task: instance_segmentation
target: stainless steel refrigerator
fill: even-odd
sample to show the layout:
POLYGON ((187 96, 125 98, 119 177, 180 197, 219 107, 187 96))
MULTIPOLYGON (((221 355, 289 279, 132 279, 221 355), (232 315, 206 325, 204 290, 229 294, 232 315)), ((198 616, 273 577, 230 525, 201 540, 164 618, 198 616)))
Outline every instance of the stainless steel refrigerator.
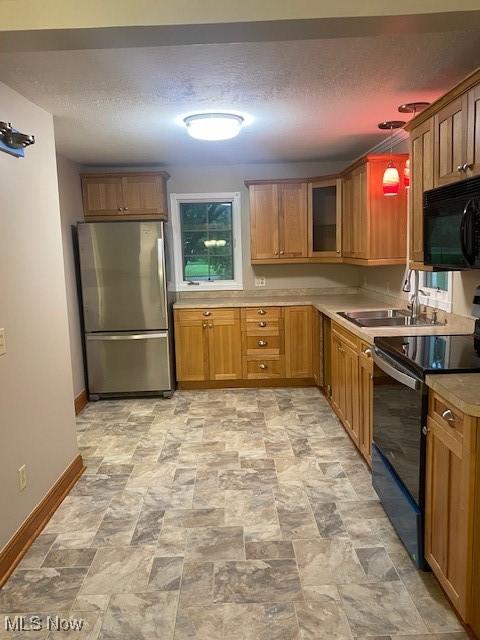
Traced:
POLYGON ((83 311, 86 363, 90 399, 126 395, 161 394, 170 396, 174 387, 172 346, 173 340, 171 314, 172 297, 168 285, 165 231, 164 223, 147 221, 81 222, 77 225, 79 265, 83 311))

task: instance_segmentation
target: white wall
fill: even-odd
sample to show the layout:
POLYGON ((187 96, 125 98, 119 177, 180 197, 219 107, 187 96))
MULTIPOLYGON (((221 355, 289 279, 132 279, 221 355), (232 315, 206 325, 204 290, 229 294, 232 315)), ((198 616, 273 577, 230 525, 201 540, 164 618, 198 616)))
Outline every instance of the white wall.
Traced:
POLYGON ((74 258, 71 228, 78 221, 83 220, 83 211, 81 187, 78 165, 62 156, 57 155, 57 165, 63 252, 67 301, 70 344, 73 372, 73 383, 75 396, 79 395, 85 388, 85 384, 81 337, 81 333, 74 258))
POLYGON ((20 130, 36 135, 36 144, 27 150, 25 159, 17 159, 0 152, 0 326, 6 329, 7 353, 0 358, 0 549, 5 544, 48 491, 78 453, 75 432, 72 379, 69 342, 53 125, 53 117, 0 82, 1 119, 13 122, 20 130), (17 484, 17 470, 23 464, 27 465, 28 488, 20 493, 17 484))

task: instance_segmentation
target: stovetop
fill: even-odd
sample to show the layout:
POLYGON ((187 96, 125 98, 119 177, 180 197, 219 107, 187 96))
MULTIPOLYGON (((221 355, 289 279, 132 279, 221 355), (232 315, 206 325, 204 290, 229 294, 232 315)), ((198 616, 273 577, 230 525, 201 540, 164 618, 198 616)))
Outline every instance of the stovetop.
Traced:
POLYGON ((471 372, 480 372, 480 339, 472 335, 449 335, 445 336, 433 335, 426 335, 422 336, 407 336, 375 338, 375 345, 406 366, 423 376, 434 373, 471 372))

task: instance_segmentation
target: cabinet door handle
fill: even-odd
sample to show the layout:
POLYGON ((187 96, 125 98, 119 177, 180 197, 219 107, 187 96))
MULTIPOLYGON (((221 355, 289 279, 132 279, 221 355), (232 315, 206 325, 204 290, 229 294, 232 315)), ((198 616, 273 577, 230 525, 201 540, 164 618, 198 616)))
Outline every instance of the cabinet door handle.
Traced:
POLYGON ((284 255, 285 252, 282 250, 280 251, 280 255, 284 255))
POLYGON ((267 325, 268 324, 264 321, 262 321, 258 323, 258 326, 261 327, 266 327, 267 325))
POLYGON ((457 172, 460 172, 464 171, 464 166, 465 165, 461 164, 457 166, 457 172))
POLYGON ((120 212, 123 210, 122 207, 118 207, 117 211, 118 210, 120 212))
POLYGON ((213 323, 210 323, 208 324, 209 328, 213 328, 213 323))
POLYGON ((127 211, 128 210, 128 206, 126 206, 125 208, 124 206, 124 211, 127 211))
POLYGON ((422 428, 422 432, 425 436, 429 433, 430 429, 427 426, 423 426, 422 428))
POLYGON ((372 350, 369 348, 368 348, 363 351, 364 355, 368 356, 366 357, 371 357, 372 355, 372 350))
POLYGON ((278 256, 279 254, 278 250, 277 252, 276 250, 274 253, 275 256, 278 256))
POLYGON ((268 345, 268 341, 264 340, 259 340, 258 342, 258 346, 263 347, 268 345))
POLYGON ((453 413, 450 409, 446 409, 442 414, 442 418, 452 426, 455 422, 455 417, 453 413))
POLYGON ((473 163, 466 163, 462 166, 464 166, 464 171, 471 170, 473 169, 474 165, 473 163))
POLYGON ((203 315, 208 317, 209 315, 210 317, 211 313, 210 311, 205 311, 204 310, 203 315))
POLYGON ((265 370, 269 367, 264 363, 261 363, 259 366, 260 369, 265 370))
POLYGON ((267 312, 263 309, 259 309, 257 312, 257 314, 261 315, 265 315, 266 313, 267 312))
POLYGON ((204 329, 207 328, 207 323, 205 322, 204 321, 202 325, 204 329))

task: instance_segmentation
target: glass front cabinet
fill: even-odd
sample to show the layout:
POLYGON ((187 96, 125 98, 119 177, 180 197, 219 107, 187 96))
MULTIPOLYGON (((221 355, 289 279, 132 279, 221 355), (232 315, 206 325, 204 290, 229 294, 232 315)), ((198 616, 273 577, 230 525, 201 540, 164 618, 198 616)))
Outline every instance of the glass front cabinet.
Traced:
POLYGON ((329 263, 333 257, 341 260, 341 253, 342 239, 341 234, 342 198, 341 179, 337 178, 319 180, 308 184, 308 228, 309 232, 308 245, 309 257, 322 258, 329 258, 329 263))

